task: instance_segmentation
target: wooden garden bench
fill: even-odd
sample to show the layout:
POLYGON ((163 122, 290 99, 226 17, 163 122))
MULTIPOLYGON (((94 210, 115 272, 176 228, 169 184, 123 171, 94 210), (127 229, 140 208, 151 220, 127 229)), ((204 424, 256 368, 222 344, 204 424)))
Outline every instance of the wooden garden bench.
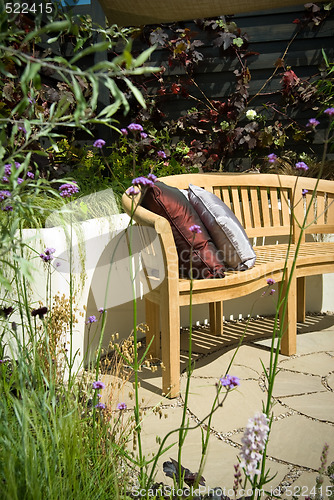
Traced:
MULTIPOLYGON (((297 322, 305 322, 305 276, 334 272, 334 243, 322 241, 323 233, 334 233, 334 181, 320 180, 306 220, 306 228, 302 235, 300 248, 296 259, 295 250, 301 232, 300 225, 303 221, 317 180, 312 178, 269 174, 226 174, 212 173, 208 174, 185 174, 159 178, 165 184, 182 189, 187 189, 190 183, 201 187, 217 195, 230 207, 244 227, 248 236, 253 243, 257 259, 254 267, 245 271, 227 271, 224 279, 202 279, 193 281, 192 304, 209 303, 210 332, 215 335, 223 335, 223 301, 246 295, 265 287, 267 278, 272 278, 286 289, 288 276, 295 260, 296 262, 283 321, 284 329, 281 345, 281 354, 288 355, 296 354, 296 340, 297 322), (266 236, 285 237, 285 243, 265 245, 266 236), (288 249, 287 272, 283 273, 288 249), (291 247, 288 243, 291 230, 291 247), (302 190, 308 190, 308 194, 302 194, 302 190), (292 219, 290 207, 294 207, 292 219)), ((171 228, 168 221, 138 205, 133 218, 139 225, 153 227, 158 234, 163 254, 165 277, 159 286, 146 295, 146 322, 148 326, 147 342, 154 336, 150 351, 153 357, 161 358, 165 368, 162 374, 162 392, 172 398, 179 394, 180 365, 180 307, 189 305, 190 289, 190 280, 178 278, 178 259, 171 228)), ((132 200, 124 193, 122 201, 126 212, 130 215, 132 200)))

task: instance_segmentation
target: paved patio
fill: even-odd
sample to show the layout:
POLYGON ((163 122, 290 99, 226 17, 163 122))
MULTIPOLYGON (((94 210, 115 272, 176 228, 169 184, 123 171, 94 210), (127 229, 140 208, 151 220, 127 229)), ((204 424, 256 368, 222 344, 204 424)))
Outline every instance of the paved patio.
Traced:
MULTIPOLYGON (((279 356, 279 369, 274 388, 274 419, 267 452, 267 465, 271 476, 276 475, 266 486, 267 491, 280 494, 282 498, 292 498, 292 494, 297 492, 297 486, 301 487, 301 498, 310 495, 314 486, 322 450, 325 443, 329 445, 328 465, 334 460, 334 315, 308 315, 304 325, 298 325, 297 354, 291 357, 279 356)), ((249 418, 262 409, 262 403, 265 399, 265 380, 260 360, 268 367, 273 319, 261 318, 250 322, 243 344, 240 348, 229 373, 240 377, 240 387, 230 393, 223 406, 216 411, 212 420, 208 455, 203 473, 207 488, 219 487, 226 488, 225 494, 233 498, 234 466, 238 462, 237 456, 240 451, 243 432, 249 418)), ((192 378, 188 407, 190 426, 195 427, 208 413, 216 392, 215 384, 225 372, 235 350, 237 342, 245 327, 244 321, 226 323, 223 339, 210 336, 208 328, 196 327, 193 333, 193 358, 196 362, 192 378)), ((181 383, 181 397, 176 400, 169 400, 160 396, 161 373, 144 369, 141 375, 140 395, 142 408, 144 409, 142 430, 145 454, 157 451, 157 436, 161 438, 180 424, 186 376, 183 372, 181 383), (151 411, 159 403, 161 407, 160 416, 151 411)), ((182 456, 182 465, 196 473, 199 464, 201 445, 201 433, 198 427, 188 433, 182 456)), ((162 463, 170 458, 177 459, 177 449, 173 446, 160 461, 156 480, 172 485, 171 479, 166 478, 162 470, 162 463)), ((133 407, 132 384, 127 381, 118 396, 118 401, 125 401, 129 408, 133 407)), ((184 328, 181 333, 182 370, 187 360, 187 349, 188 331, 184 328)), ((323 486, 324 490, 323 498, 327 498, 325 488, 331 484, 326 476, 323 486)), ((167 445, 177 441, 177 433, 168 438, 167 445)), ((110 401, 107 388, 104 395, 105 401, 110 401)), ((108 375, 104 379, 108 384, 108 375)))

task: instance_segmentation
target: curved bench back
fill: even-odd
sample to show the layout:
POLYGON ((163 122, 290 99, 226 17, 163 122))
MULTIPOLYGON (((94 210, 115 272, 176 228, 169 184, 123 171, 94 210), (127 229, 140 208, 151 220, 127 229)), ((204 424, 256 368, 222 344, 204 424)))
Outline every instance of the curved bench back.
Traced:
POLYGON ((298 237, 300 230, 298 223, 302 224, 307 212, 305 233, 334 233, 334 182, 303 177, 270 174, 244 173, 211 173, 209 174, 184 174, 159 178, 162 182, 180 189, 186 189, 190 183, 201 187, 216 194, 236 215, 244 227, 249 238, 270 236, 289 235, 291 219, 293 223, 293 230, 294 240, 298 237), (317 191, 312 200, 312 192, 317 185, 317 191), (291 218, 291 207, 293 207, 293 218, 291 218), (303 190, 309 191, 303 195, 303 190), (306 208, 311 204, 310 209, 306 208))

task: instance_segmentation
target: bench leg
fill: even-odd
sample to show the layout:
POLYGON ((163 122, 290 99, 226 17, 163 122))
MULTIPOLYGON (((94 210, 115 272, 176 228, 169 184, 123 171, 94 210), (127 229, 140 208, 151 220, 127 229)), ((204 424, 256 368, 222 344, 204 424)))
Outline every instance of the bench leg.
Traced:
POLYGON ((306 291, 306 279, 305 277, 301 277, 297 279, 297 321, 303 323, 305 322, 305 313, 306 291))
MULTIPOLYGON (((297 299, 296 294, 297 290, 297 286, 296 279, 292 279, 287 300, 287 305, 284 318, 281 317, 283 312, 281 307, 280 314, 280 321, 283 321, 282 329, 283 335, 281 341, 281 354, 290 356, 296 353, 296 346, 297 324, 297 311, 296 313, 297 299)), ((287 292, 287 283, 285 280, 281 285, 283 288, 283 293, 282 297, 285 297, 287 292)))
POLYGON ((145 298, 146 325, 147 323, 148 329, 146 336, 146 344, 148 346, 153 337, 151 345, 147 354, 148 357, 156 358, 160 359, 161 355, 160 334, 160 314, 159 305, 152 302, 145 298))
POLYGON ((215 302, 209 303, 209 313, 210 329, 210 333, 213 335, 218 336, 222 336, 223 334, 223 303, 222 301, 220 302, 215 302))
POLYGON ((160 308, 161 324, 161 343, 163 370, 162 371, 162 393, 170 398, 178 397, 180 390, 180 309, 178 301, 178 296, 172 296, 171 301, 169 301, 167 290, 164 290, 161 294, 161 304, 160 308))

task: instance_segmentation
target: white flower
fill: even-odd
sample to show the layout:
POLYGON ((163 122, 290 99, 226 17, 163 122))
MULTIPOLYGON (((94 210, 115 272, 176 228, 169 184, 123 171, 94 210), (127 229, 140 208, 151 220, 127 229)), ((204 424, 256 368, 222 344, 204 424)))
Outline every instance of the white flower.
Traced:
POLYGON ((269 430, 268 420, 265 414, 261 413, 257 413, 254 417, 249 419, 242 440, 243 445, 240 453, 241 457, 241 466, 252 481, 254 475, 260 474, 260 470, 258 468, 258 463, 260 462, 267 439, 269 430))
POLYGON ((246 117, 250 120, 254 120, 257 115, 257 112, 255 110, 251 109, 246 111, 246 117))

